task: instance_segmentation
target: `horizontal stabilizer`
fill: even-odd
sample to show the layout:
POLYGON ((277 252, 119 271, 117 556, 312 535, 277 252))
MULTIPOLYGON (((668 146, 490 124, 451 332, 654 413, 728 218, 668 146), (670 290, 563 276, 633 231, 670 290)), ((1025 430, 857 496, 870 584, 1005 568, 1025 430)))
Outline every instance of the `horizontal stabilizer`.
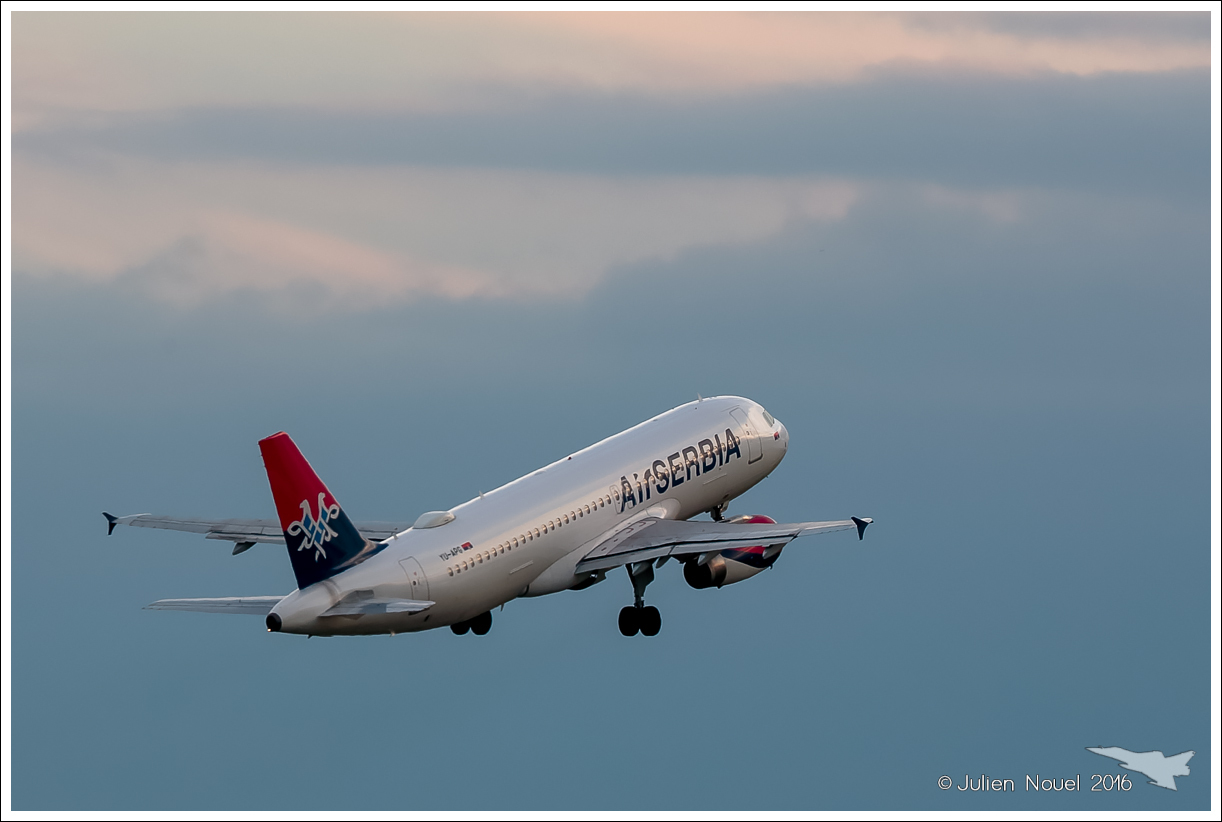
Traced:
POLYGON ((172 599, 159 600, 144 607, 148 609, 187 611, 217 613, 248 614, 266 616, 285 596, 259 596, 257 597, 243 597, 172 599))
POLYGON ((354 616, 374 614, 419 613, 436 604, 430 601, 399 599, 359 599, 361 600, 342 601, 321 614, 322 617, 337 616, 354 616))

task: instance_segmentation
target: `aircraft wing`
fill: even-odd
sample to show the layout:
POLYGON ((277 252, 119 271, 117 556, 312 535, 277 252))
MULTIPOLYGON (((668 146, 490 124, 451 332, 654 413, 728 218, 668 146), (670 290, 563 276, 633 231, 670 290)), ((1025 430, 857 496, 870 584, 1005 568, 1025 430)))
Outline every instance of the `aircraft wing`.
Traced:
POLYGON ((285 596, 274 596, 181 599, 169 599, 159 600, 144 607, 148 609, 222 613, 247 614, 266 616, 285 596))
POLYGON ((838 521, 791 523, 734 523, 699 521, 676 521, 650 517, 637 521, 615 533, 584 556, 574 571, 579 574, 609 569, 626 564, 665 557, 787 543, 799 536, 834 532, 856 528, 861 539, 872 518, 854 518, 838 521))
MULTIPOLYGON (((108 534, 112 533, 116 525, 173 530, 204 534, 207 539, 225 540, 235 542, 234 554, 242 553, 257 543, 273 543, 284 544, 283 530, 279 522, 273 519, 221 519, 217 520, 169 517, 149 514, 142 514, 119 517, 103 512, 108 522, 108 534)), ((388 538, 409 528, 412 523, 368 521, 353 523, 364 538, 377 542, 388 538)))

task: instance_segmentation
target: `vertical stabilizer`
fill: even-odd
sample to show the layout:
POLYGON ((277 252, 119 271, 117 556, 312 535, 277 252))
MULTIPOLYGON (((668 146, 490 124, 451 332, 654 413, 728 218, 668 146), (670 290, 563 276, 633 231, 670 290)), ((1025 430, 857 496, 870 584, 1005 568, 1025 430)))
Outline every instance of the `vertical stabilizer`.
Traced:
POLYGON ((259 443, 298 587, 303 589, 359 563, 380 550, 380 546, 363 538, 288 435, 280 432, 262 440, 259 443))

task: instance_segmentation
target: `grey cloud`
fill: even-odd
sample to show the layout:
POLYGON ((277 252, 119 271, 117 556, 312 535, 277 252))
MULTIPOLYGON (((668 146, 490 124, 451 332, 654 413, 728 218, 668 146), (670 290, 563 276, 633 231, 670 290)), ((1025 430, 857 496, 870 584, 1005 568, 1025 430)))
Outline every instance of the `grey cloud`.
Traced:
POLYGON ((978 11, 974 12, 917 12, 900 15, 912 27, 936 31, 979 29, 1020 36, 1086 40, 1113 38, 1136 39, 1146 43, 1174 41, 1193 43, 1208 42, 1210 35, 1210 14, 1206 11, 1151 12, 1147 11, 1109 12, 1083 11, 1019 12, 1013 11, 978 11))
POLYGON ((604 174, 814 174, 927 180, 954 186, 1029 186, 1139 192, 1203 200, 1208 194, 1210 78, 1206 70, 1085 77, 1046 75, 1030 78, 942 73, 895 65, 858 83, 817 88, 797 87, 746 96, 664 102, 629 96, 507 97, 498 111, 442 114, 343 114, 301 110, 198 109, 155 116, 112 117, 107 124, 18 133, 13 151, 72 156, 96 150, 175 160, 246 160, 314 164, 400 164, 490 167, 604 174))

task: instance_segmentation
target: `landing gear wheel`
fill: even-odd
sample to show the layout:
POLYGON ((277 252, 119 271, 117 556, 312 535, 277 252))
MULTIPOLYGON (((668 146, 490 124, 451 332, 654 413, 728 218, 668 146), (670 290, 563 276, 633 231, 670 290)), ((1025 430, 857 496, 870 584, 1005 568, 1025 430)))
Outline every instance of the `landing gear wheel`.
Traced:
POLYGON ((652 637, 659 633, 662 622, 659 610, 653 606, 646 606, 640 610, 638 621, 640 628, 641 635, 652 637))
POLYGON ((631 606, 626 606, 620 612, 618 620, 619 629, 622 635, 627 637, 636 635, 640 629, 638 614, 638 608, 631 606))
POLYGON ((450 627, 452 632, 456 635, 465 635, 471 627, 468 622, 463 622, 459 623, 453 624, 450 627))
POLYGON ((471 631, 476 635, 481 636, 486 635, 492 627, 492 615, 489 610, 472 619, 470 622, 471 631))

